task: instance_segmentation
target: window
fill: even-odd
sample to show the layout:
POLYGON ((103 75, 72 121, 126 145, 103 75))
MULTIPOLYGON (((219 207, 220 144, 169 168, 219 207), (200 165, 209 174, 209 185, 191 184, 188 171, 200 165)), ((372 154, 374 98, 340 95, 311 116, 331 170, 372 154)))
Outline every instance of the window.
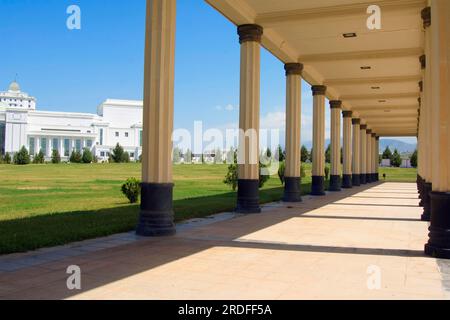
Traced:
POLYGON ((75 141, 75 147, 76 151, 81 152, 81 139, 80 141, 79 139, 75 141))
POLYGON ((59 150, 59 139, 55 138, 54 138, 52 142, 52 150, 59 150))
POLYGON ((133 158, 134 158, 135 154, 134 153, 130 153, 130 157, 133 158))
POLYGON ((41 151, 45 154, 46 154, 47 146, 47 139, 45 138, 41 138, 40 151, 41 151))
POLYGON ((100 129, 100 145, 103 145, 103 129, 100 129))
POLYGON ((115 132, 115 137, 119 137, 119 132, 115 132))
POLYGON ((70 155, 70 140, 68 139, 64 139, 64 155, 65 157, 69 157, 70 155))
POLYGON ((127 132, 125 132, 125 137, 129 137, 129 133, 127 132))
POLYGON ((139 142, 141 147, 142 147, 143 143, 143 132, 144 131, 140 130, 139 142))
POLYGON ((105 153, 103 150, 101 153, 100 151, 100 156, 103 157, 105 157, 105 153))
POLYGON ((30 155, 34 156, 35 154, 35 138, 31 137, 29 139, 29 151, 30 155))
POLYGON ((91 148, 93 144, 92 140, 87 140, 86 143, 87 148, 91 148))

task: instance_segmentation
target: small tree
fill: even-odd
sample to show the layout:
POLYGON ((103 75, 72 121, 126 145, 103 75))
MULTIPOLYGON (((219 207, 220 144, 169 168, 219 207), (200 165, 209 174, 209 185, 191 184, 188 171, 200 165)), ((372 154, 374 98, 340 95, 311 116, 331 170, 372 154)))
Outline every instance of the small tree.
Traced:
POLYGON ((391 162, 392 166, 396 167, 400 167, 402 160, 400 154, 399 154, 397 149, 395 149, 393 154, 391 162))
POLYGON ((82 160, 83 163, 88 164, 92 163, 93 159, 93 156, 91 151, 87 148, 86 147, 83 151, 82 160))
POLYGON ((285 179, 284 180, 285 172, 285 163, 284 161, 279 163, 278 176, 282 185, 284 185, 285 179))
POLYGON ((331 145, 329 144, 326 149, 325 154, 325 162, 327 163, 331 163, 331 145))
POLYGON ((3 160, 5 162, 3 163, 10 164, 11 164, 11 157, 9 153, 6 153, 3 160))
POLYGON ((76 150, 75 150, 73 151, 72 151, 69 161, 72 163, 81 163, 82 161, 82 156, 80 152, 76 150))
POLYGON ((418 156, 417 149, 416 149, 413 154, 412 154, 410 159, 411 165, 412 167, 417 168, 418 160, 418 156))
POLYGON ((119 163, 123 162, 124 156, 124 150, 120 145, 118 142, 117 144, 113 150, 112 149, 111 158, 112 162, 119 163))
POLYGON ((130 178, 126 180, 126 182, 122 185, 121 189, 122 193, 126 196, 130 203, 134 203, 138 202, 140 193, 140 181, 135 178, 130 178))
POLYGON ((214 162, 216 164, 222 163, 222 152, 218 147, 215 151, 214 162))
POLYGON ((327 180, 329 180, 330 172, 330 168, 329 166, 325 166, 325 180, 329 181, 327 180))
POLYGON ((185 154, 185 163, 191 163, 192 161, 192 153, 190 149, 187 149, 186 153, 185 154))
POLYGON ((306 162, 309 158, 309 153, 307 149, 304 145, 302 145, 301 150, 301 162, 306 162))
POLYGON ((14 156, 14 164, 19 165, 26 165, 30 163, 30 157, 28 151, 25 147, 23 145, 19 152, 17 152, 14 156))
POLYGON ((382 155, 382 159, 388 159, 392 161, 392 156, 393 156, 391 151, 389 147, 390 146, 387 146, 382 155))
POLYGON ((282 148, 281 145, 278 145, 277 151, 278 155, 278 161, 281 162, 285 160, 285 153, 282 148))
POLYGON ((61 162, 61 158, 59 153, 58 150, 54 149, 52 152, 52 157, 51 162, 54 164, 59 164, 61 162))
POLYGON ((45 156, 42 150, 40 150, 38 154, 34 156, 33 163, 36 164, 43 164, 45 161, 45 156))
POLYGON ((235 162, 234 164, 229 164, 227 173, 223 182, 228 185, 230 185, 233 191, 235 191, 237 188, 238 174, 238 166, 235 162))
POLYGON ((180 149, 177 147, 176 146, 173 150, 173 155, 172 157, 173 163, 177 164, 181 162, 181 157, 182 153, 180 149))

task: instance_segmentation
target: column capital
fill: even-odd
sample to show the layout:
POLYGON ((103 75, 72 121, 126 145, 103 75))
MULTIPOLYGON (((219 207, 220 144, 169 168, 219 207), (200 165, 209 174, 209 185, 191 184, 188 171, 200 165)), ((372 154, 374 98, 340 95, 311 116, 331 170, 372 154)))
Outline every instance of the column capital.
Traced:
POLYGON ((352 124, 355 125, 360 125, 360 119, 358 118, 353 118, 352 120, 352 124))
POLYGON ((313 96, 318 95, 325 95, 327 87, 323 85, 314 85, 310 88, 312 89, 313 96))
POLYGON ((418 83, 420 90, 420 92, 423 92, 423 81, 421 81, 418 83))
POLYGON ((291 75, 302 75, 303 68, 303 64, 299 63, 286 63, 284 67, 284 68, 286 72, 286 76, 291 75))
POLYGON ((377 134, 376 136, 376 133, 372 133, 372 138, 376 138, 377 134))
POLYGON ((251 41, 260 43, 263 33, 263 29, 261 26, 254 24, 246 24, 238 26, 238 30, 239 40, 240 44, 245 43, 243 42, 251 41))
POLYGON ((431 7, 425 7, 421 12, 421 17, 423 21, 423 25, 424 29, 431 26, 431 7))
POLYGON ((377 136, 375 137, 377 142, 378 141, 380 140, 380 136, 377 136))
POLYGON ((369 135, 373 134, 372 133, 372 130, 370 129, 366 129, 366 133, 369 135))
POLYGON ((342 107, 342 101, 338 100, 332 100, 328 103, 330 103, 330 108, 333 109, 341 109, 342 107))
POLYGON ((422 70, 426 68, 426 55, 422 55, 419 57, 420 65, 421 63, 421 68, 422 70))
POLYGON ((420 107, 421 105, 421 98, 419 96, 418 101, 420 107))
POLYGON ((353 113, 352 111, 344 111, 342 112, 343 118, 351 118, 353 113))
POLYGON ((361 130, 367 130, 367 125, 363 124, 361 124, 360 127, 361 130))

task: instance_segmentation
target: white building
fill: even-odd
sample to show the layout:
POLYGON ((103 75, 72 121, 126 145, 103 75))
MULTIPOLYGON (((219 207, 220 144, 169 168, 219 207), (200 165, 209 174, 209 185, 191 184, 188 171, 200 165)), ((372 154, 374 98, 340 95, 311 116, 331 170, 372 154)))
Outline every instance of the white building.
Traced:
POLYGON ((141 154, 142 138, 142 128, 143 108, 142 101, 126 100, 116 100, 108 99, 98 106, 97 114, 41 111, 36 110, 36 99, 21 91, 18 83, 12 82, 7 92, 0 92, 0 154, 8 153, 13 154, 19 151, 22 146, 26 147, 32 156, 36 154, 41 150, 45 153, 46 159, 50 159, 53 150, 58 150, 63 161, 67 161, 72 151, 76 150, 81 152, 85 148, 89 148, 100 161, 106 161, 112 149, 119 143, 130 155, 131 160, 137 160, 141 154))

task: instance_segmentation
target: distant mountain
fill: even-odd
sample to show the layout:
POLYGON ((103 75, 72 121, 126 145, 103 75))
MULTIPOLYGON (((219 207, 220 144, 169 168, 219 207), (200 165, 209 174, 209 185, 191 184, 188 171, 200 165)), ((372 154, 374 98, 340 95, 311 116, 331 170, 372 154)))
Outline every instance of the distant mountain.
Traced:
MULTIPOLYGON (((401 153, 405 153, 412 152, 416 149, 416 144, 407 143, 399 140, 391 139, 386 139, 382 138, 380 141, 380 152, 383 152, 388 145, 392 152, 396 149, 401 153)), ((312 147, 312 141, 306 141, 303 143, 309 151, 312 147)), ((325 149, 330 143, 330 139, 326 139, 325 144, 325 149)))
POLYGON ((380 152, 383 152, 388 145, 392 152, 396 149, 401 153, 415 152, 414 151, 417 146, 416 144, 406 143, 402 141, 393 139, 381 139, 380 142, 380 152))

